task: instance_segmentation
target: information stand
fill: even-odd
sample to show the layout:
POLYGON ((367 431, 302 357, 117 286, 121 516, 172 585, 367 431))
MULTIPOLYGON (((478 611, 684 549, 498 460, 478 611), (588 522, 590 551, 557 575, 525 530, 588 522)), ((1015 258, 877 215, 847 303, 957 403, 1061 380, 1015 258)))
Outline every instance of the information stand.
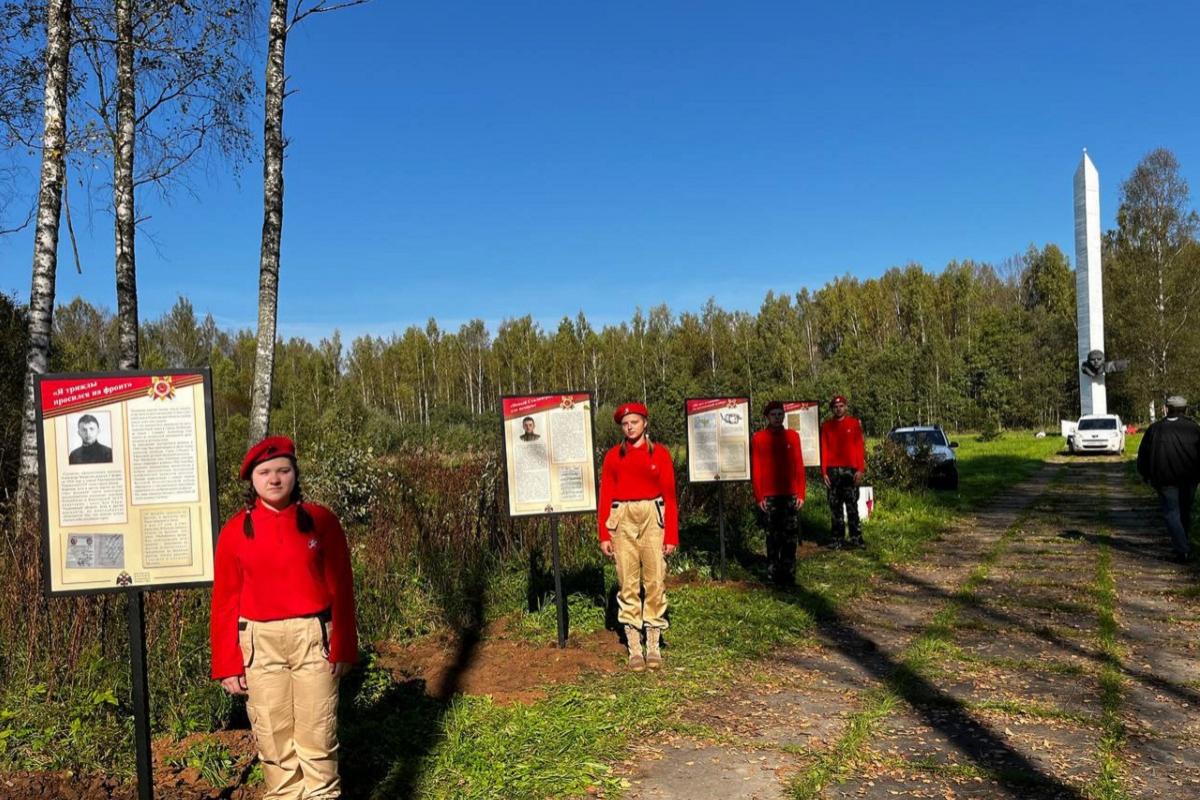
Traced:
POLYGON ((724 579, 727 573, 726 552, 726 521, 724 484, 731 482, 748 482, 751 478, 750 453, 750 400, 745 397, 706 397, 685 399, 685 423, 688 445, 687 451, 689 483, 718 483, 718 519, 720 550, 720 578, 724 579))
POLYGON ((43 581, 46 596, 126 593, 139 799, 151 800, 153 792, 144 614, 144 591, 211 586, 218 519, 211 377, 207 369, 37 375, 33 376, 40 471, 43 581))
POLYGON ((544 516, 549 518, 556 599, 558 647, 565 648, 568 635, 567 606, 562 587, 560 545, 558 520, 560 515, 596 512, 598 495, 593 438, 593 401, 590 393, 566 391, 536 395, 516 395, 501 397, 501 429, 506 471, 509 514, 514 517, 544 516))
POLYGON ((782 401, 784 413, 784 428, 797 432, 801 442, 802 459, 806 469, 820 467, 821 463, 820 444, 820 405, 818 401, 806 400, 808 401, 782 401))

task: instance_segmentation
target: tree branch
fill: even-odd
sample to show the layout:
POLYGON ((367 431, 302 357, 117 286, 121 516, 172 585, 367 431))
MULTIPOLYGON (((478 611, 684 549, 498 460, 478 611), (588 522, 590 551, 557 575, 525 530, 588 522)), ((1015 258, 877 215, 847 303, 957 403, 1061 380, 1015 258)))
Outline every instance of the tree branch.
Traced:
POLYGON ((326 13, 341 10, 355 6, 362 5, 371 0, 345 0, 329 5, 326 0, 320 0, 310 8, 301 10, 305 0, 298 0, 292 20, 287 27, 288 32, 300 22, 313 14, 326 13))
POLYGON ((0 228, 0 236, 18 232, 27 227, 34 218, 37 206, 35 202, 30 209, 24 221, 18 226, 11 228, 0 228))
POLYGON ((63 203, 62 203, 65 214, 65 218, 74 259, 78 274, 82 274, 82 269, 81 262, 78 250, 76 236, 73 227, 69 201, 67 196, 68 192, 67 188, 69 182, 66 177, 64 168, 64 178, 62 187, 63 203))
POLYGON ((202 76, 197 74, 190 80, 180 85, 172 91, 168 91, 165 86, 158 96, 153 102, 143 104, 142 112, 137 116, 136 123, 140 125, 156 110, 164 104, 176 98, 186 94, 187 90, 201 80, 202 76))

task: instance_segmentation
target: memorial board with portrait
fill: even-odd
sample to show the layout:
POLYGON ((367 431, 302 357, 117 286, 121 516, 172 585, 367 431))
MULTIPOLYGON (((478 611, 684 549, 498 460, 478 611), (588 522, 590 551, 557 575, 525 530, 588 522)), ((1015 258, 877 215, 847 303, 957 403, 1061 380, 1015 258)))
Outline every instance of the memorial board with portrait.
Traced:
POLYGON ((518 516, 594 512, 597 506, 597 491, 593 439, 592 399, 590 393, 569 392, 501 397, 503 440, 510 516, 518 516))
POLYGON ((210 375, 206 369, 185 371, 123 372, 36 376, 35 387, 40 464, 44 589, 51 595, 194 586, 211 584, 217 524, 215 454, 210 375))
POLYGON ((749 398, 741 397, 689 398, 685 400, 685 411, 687 438, 688 473, 690 482, 726 482, 749 481, 751 476, 749 448, 750 437, 749 398))

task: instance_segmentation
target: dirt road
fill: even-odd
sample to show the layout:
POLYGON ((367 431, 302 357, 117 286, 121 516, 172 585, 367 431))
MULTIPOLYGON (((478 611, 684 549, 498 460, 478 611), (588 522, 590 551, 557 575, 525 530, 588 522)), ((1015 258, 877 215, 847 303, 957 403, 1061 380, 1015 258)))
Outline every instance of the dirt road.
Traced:
POLYGON ((690 735, 645 751, 629 773, 631 797, 640 800, 819 798, 1187 798, 1200 796, 1200 594, 1194 570, 1172 563, 1153 499, 1131 482, 1123 461, 1090 459, 1050 463, 1035 479, 1012 488, 990 507, 935 542, 927 559, 885 572, 869 592, 820 620, 813 645, 778 653, 725 692, 682 712, 690 735))

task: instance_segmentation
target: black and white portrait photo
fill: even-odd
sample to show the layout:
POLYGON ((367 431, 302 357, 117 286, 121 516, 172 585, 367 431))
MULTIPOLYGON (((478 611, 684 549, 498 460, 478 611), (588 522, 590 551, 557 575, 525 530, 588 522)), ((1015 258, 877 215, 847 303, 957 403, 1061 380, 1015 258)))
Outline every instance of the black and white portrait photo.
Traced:
POLYGON ((110 411, 93 411, 68 416, 67 422, 69 451, 69 463, 73 465, 96 464, 112 464, 113 456, 111 447, 112 433, 110 411))
POLYGON ((539 440, 542 436, 536 432, 536 424, 534 418, 526 416, 521 422, 522 433, 519 435, 519 439, 524 442, 530 442, 539 440))

